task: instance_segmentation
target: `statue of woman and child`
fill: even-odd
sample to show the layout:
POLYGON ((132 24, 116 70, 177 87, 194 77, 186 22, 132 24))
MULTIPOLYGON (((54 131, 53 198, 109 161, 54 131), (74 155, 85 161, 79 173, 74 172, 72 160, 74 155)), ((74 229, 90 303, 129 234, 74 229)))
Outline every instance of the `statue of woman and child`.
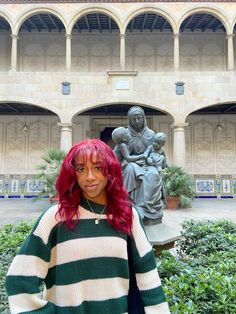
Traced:
POLYGON ((162 178, 162 171, 166 166, 166 156, 163 147, 166 141, 166 134, 161 132, 156 133, 147 126, 145 114, 142 108, 138 106, 132 106, 128 112, 128 128, 120 127, 116 128, 112 133, 112 138, 116 145, 114 149, 114 152, 121 163, 124 184, 135 207, 137 209, 141 216, 145 225, 152 225, 162 222, 164 203, 164 194, 162 178))

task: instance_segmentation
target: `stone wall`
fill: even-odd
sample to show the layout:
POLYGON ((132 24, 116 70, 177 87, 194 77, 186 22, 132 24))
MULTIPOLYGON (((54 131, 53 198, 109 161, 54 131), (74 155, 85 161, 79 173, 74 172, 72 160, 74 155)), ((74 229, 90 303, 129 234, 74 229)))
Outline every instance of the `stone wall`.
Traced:
MULTIPOLYGON (((26 72, 63 72, 65 69, 65 34, 51 33, 20 33, 19 40, 18 70, 26 72)), ((173 55, 173 33, 139 34, 128 33, 126 37, 126 69, 144 72, 173 71, 174 62, 173 55)), ((98 72, 119 69, 119 34, 74 34, 72 41, 72 54, 71 61, 72 63, 71 72, 98 72)), ((183 71, 222 71, 226 70, 226 42, 224 33, 194 33, 192 34, 183 34, 180 38, 180 69, 183 71)), ((10 62, 9 58, 11 49, 11 43, 9 34, 0 34, 0 71, 5 71, 10 68, 10 62)))

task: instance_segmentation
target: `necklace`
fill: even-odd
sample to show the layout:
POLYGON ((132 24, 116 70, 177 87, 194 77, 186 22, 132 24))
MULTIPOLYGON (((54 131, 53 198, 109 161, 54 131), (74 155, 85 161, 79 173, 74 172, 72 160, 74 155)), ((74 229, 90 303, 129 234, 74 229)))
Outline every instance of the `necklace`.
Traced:
POLYGON ((102 210, 99 214, 96 213, 91 206, 90 201, 89 203, 88 199, 86 199, 88 205, 90 209, 94 214, 99 215, 99 217, 95 219, 95 224, 99 224, 100 221, 102 217, 102 215, 104 212, 106 208, 106 206, 105 204, 102 210))

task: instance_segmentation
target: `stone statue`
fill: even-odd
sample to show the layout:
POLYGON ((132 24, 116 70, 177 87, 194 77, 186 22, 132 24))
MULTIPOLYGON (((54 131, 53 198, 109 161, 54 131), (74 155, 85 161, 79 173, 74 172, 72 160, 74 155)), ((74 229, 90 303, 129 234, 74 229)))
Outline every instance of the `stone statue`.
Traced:
POLYGON ((160 173, 167 165, 167 161, 166 157, 165 152, 162 147, 165 145, 166 141, 166 134, 162 132, 159 132, 154 135, 154 137, 153 144, 148 147, 145 153, 145 155, 147 155, 146 163, 151 166, 156 166, 160 173))
POLYGON ((145 114, 142 108, 138 106, 132 106, 128 112, 128 128, 120 127, 115 129, 112 134, 112 139, 116 144, 114 151, 122 166, 122 171, 124 184, 129 194, 129 196, 143 219, 144 224, 149 225, 160 223, 162 222, 163 210, 164 205, 163 200, 162 170, 166 165, 166 158, 165 153, 162 147, 165 143, 166 139, 166 135, 161 132, 155 134, 155 132, 147 127, 145 114))

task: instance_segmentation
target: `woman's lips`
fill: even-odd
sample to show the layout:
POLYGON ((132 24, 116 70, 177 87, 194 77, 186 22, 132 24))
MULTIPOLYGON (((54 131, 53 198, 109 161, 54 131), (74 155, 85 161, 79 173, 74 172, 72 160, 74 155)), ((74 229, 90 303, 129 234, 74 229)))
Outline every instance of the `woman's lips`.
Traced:
POLYGON ((87 184, 86 188, 88 191, 95 190, 97 188, 97 184, 93 185, 89 185, 89 187, 87 184))

